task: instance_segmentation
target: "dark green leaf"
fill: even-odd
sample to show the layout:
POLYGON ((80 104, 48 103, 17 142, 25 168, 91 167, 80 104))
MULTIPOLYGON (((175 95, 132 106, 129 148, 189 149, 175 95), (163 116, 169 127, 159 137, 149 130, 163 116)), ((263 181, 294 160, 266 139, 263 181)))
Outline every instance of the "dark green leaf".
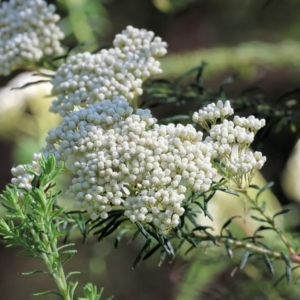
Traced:
POLYGON ((257 221, 262 222, 269 222, 267 220, 260 218, 256 216, 252 216, 251 214, 251 218, 257 221))
POLYGON ((129 229, 124 229, 120 231, 117 236, 115 240, 114 247, 117 248, 121 239, 123 236, 128 230, 129 229))
POLYGON ((232 221, 233 220, 237 218, 241 218, 241 216, 234 216, 232 217, 227 221, 225 223, 222 227, 220 233, 221 237, 222 236, 222 232, 232 221))
POLYGON ((195 249, 195 248, 194 244, 193 246, 189 247, 184 254, 185 255, 186 255, 191 252, 191 251, 195 249))
POLYGON ((246 251, 243 255, 240 265, 240 269, 242 270, 246 264, 249 257, 250 253, 249 251, 246 251))
POLYGON ((285 261, 286 265, 286 275, 288 284, 290 284, 292 279, 292 271, 291 262, 288 256, 285 254, 281 252, 281 256, 284 261, 285 261))
POLYGON ((152 239, 150 238, 148 238, 145 244, 139 254, 135 261, 134 260, 133 267, 131 268, 135 269, 138 264, 143 260, 149 250, 149 249, 151 245, 152 239))
POLYGON ((155 245, 152 249, 150 249, 147 253, 143 258, 143 260, 145 260, 151 256, 160 248, 161 248, 161 244, 159 244, 155 245))
POLYGON ((260 188, 258 185, 251 184, 250 183, 249 188, 251 188, 259 190, 260 188))
POLYGON ((63 265, 71 259, 77 252, 77 250, 66 250, 68 251, 64 251, 61 253, 62 255, 65 254, 67 255, 65 259, 63 260, 62 260, 61 264, 63 265))
POLYGON ((38 80, 38 81, 26 83, 26 84, 20 87, 15 87, 10 89, 13 90, 18 90, 23 89, 27 87, 32 85, 37 84, 48 82, 50 81, 48 80, 38 80))
POLYGON ((164 261, 166 257, 166 253, 167 255, 166 251, 163 250, 165 249, 162 249, 160 255, 160 259, 158 265, 160 267, 164 261))
POLYGON ((254 236, 256 236, 257 233, 264 230, 275 230, 271 227, 263 226, 261 226, 254 232, 254 236))
POLYGON ((286 273, 285 273, 277 279, 273 285, 273 287, 275 287, 286 277, 286 273))
POLYGON ((270 273, 274 274, 274 268, 271 261, 270 260, 267 254, 263 254, 263 260, 265 263, 267 267, 270 272, 270 273))
POLYGON ((144 228, 140 222, 136 221, 135 224, 138 228, 142 234, 143 234, 146 239, 150 239, 150 235, 149 234, 144 228))
POLYGON ((225 245, 226 250, 229 257, 232 258, 233 257, 233 253, 230 243, 226 240, 224 245, 225 245))
POLYGON ((257 194, 256 199, 257 200, 262 193, 266 190, 271 188, 274 184, 274 182, 270 182, 268 183, 262 188, 260 190, 257 194))
POLYGON ((290 210, 291 209, 283 209, 283 210, 279 212, 274 214, 273 219, 274 221, 274 218, 280 215, 288 213, 290 210))
POLYGON ((199 245, 198 244, 194 239, 187 236, 185 236, 185 239, 196 248, 198 248, 199 245))

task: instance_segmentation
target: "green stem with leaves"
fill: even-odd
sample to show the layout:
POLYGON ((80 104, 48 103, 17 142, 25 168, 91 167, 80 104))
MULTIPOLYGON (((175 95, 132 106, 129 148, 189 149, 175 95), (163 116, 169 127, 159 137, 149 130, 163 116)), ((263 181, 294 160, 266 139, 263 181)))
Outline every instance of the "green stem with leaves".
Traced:
POLYGON ((280 214, 275 214, 272 218, 267 215, 263 206, 258 203, 258 198, 257 196, 255 200, 251 197, 250 197, 247 191, 244 192, 240 194, 243 194, 252 206, 252 209, 258 211, 260 215, 264 218, 265 222, 269 224, 275 233, 276 232, 279 237, 287 249, 289 253, 290 256, 293 257, 298 256, 296 253, 295 249, 293 248, 291 244, 283 233, 278 227, 275 222, 275 217, 280 214))

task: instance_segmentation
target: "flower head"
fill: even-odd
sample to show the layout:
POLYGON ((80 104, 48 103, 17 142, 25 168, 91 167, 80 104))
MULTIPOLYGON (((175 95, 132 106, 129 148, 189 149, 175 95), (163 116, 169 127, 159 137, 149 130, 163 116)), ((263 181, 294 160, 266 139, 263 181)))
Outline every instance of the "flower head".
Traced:
POLYGON ((149 110, 138 109, 135 114, 125 98, 116 96, 112 101, 106 100, 90 105, 83 109, 70 113, 55 130, 50 131, 47 140, 47 147, 42 151, 47 155, 54 154, 58 160, 67 160, 72 155, 72 165, 68 168, 75 175, 67 192, 75 199, 76 208, 87 209, 93 219, 99 218, 106 218, 111 209, 122 206, 125 210, 125 214, 132 221, 152 222, 163 230, 178 226, 180 217, 184 213, 183 202, 187 188, 204 192, 209 190, 216 172, 211 163, 211 144, 202 142, 202 132, 197 132, 192 125, 157 125, 149 110))
POLYGON ((117 34, 113 42, 114 47, 108 50, 104 49, 96 54, 84 53, 71 56, 68 62, 62 65, 57 71, 52 81, 53 87, 53 95, 57 97, 50 108, 51 111, 64 116, 75 109, 86 107, 86 105, 109 99, 112 100, 115 95, 123 96, 129 101, 142 94, 142 85, 143 81, 153 75, 161 73, 160 62, 156 59, 166 54, 166 50, 167 44, 158 37, 155 37, 153 32, 142 29, 141 30, 128 26, 121 34, 117 34))
POLYGON ((41 60, 43 56, 51 56, 62 53, 62 48, 59 41, 65 36, 56 24, 60 18, 55 12, 55 6, 52 4, 48 5, 44 0, 9 0, 11 1, 1 3, 0 12, 0 34, 1 38, 0 43, 0 75, 8 75, 13 71, 19 68, 24 68, 41 60))

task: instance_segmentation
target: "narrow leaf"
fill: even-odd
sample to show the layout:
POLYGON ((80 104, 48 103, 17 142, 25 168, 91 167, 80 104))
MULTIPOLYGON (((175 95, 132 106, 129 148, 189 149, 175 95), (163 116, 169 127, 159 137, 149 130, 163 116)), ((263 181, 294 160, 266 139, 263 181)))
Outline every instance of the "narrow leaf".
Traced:
POLYGON ((150 235, 149 234, 144 228, 141 224, 140 222, 136 221, 135 223, 138 228, 139 228, 140 232, 144 235, 146 239, 150 239, 150 235))
POLYGON ((62 295, 60 293, 53 291, 44 291, 46 292, 35 293, 31 295, 36 296, 48 295, 51 294, 59 296, 60 299, 63 299, 62 295))
POLYGON ((267 254, 264 254, 263 256, 263 260, 265 263, 268 269, 271 274, 274 274, 274 268, 271 261, 270 260, 267 254))
POLYGON ((268 183, 262 188, 261 189, 257 194, 256 199, 257 200, 262 193, 266 190, 271 188, 274 184, 274 182, 270 182, 268 183))
POLYGON ((256 236, 257 233, 264 230, 275 230, 271 227, 263 226, 261 226, 254 232, 254 236, 256 236))
POLYGON ((36 271, 26 272, 22 272, 21 274, 25 276, 29 275, 38 274, 48 274, 50 273, 45 271, 39 270, 34 270, 36 271))
POLYGON ((233 220, 237 218, 241 218, 241 216, 234 216, 232 217, 227 221, 225 223, 222 227, 220 233, 221 237, 222 235, 223 230, 233 221, 231 220, 233 220))
POLYGON ((37 84, 48 82, 50 81, 48 80, 38 80, 38 81, 26 83, 26 84, 20 87, 15 87, 10 89, 13 90, 18 90, 23 89, 27 87, 32 85, 37 84))
POLYGON ((260 218, 256 216, 252 216, 252 214, 250 217, 255 220, 261 222, 267 222, 268 224, 268 221, 264 219, 260 218))
POLYGON ((231 247, 228 241, 226 239, 225 244, 226 251, 229 257, 232 258, 233 256, 233 252, 231 247))
POLYGON ((121 239, 123 236, 128 230, 129 229, 123 229, 125 230, 121 230, 118 234, 115 240, 114 247, 117 248, 121 239))
POLYGON ((240 269, 242 270, 246 264, 249 257, 250 253, 249 251, 246 251, 243 255, 240 265, 240 269))
POLYGON ((281 252, 281 256, 284 261, 285 261, 286 265, 286 275, 288 284, 290 284, 292 279, 292 271, 291 262, 288 256, 285 254, 281 252))
POLYGON ((283 209, 283 210, 279 212, 274 214, 273 219, 274 221, 275 217, 276 217, 280 215, 288 213, 290 210, 291 209, 283 209))
POLYGON ((135 261, 134 262, 132 268, 135 269, 138 264, 143 260, 149 249, 151 245, 152 240, 150 237, 146 242, 139 254, 135 261))

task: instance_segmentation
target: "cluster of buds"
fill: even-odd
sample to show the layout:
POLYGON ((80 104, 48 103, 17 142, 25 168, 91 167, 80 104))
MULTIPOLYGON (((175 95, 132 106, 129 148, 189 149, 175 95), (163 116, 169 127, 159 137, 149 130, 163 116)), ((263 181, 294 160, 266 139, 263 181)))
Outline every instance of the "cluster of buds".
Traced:
POLYGON ((26 68, 39 61, 44 57, 50 57, 54 55, 61 54, 63 50, 60 44, 60 40, 65 36, 56 24, 60 19, 59 15, 55 14, 55 6, 51 4, 49 5, 43 0, 11 0, 8 2, 2 2, 0 9, 0 67, 0 75, 8 75, 13 71, 20 68, 26 68))
POLYGON ((70 57, 69 61, 61 66, 57 71, 52 81, 53 87, 52 94, 57 97, 53 102, 50 110, 63 116, 65 116, 72 111, 103 100, 112 100, 114 96, 123 96, 129 101, 142 94, 142 84, 145 79, 162 72, 158 58, 166 54, 166 50, 167 44, 158 37, 155 37, 153 32, 142 29, 141 30, 128 26, 122 33, 117 34, 113 42, 114 47, 108 50, 104 49, 95 54, 85 53, 75 55, 70 57))

